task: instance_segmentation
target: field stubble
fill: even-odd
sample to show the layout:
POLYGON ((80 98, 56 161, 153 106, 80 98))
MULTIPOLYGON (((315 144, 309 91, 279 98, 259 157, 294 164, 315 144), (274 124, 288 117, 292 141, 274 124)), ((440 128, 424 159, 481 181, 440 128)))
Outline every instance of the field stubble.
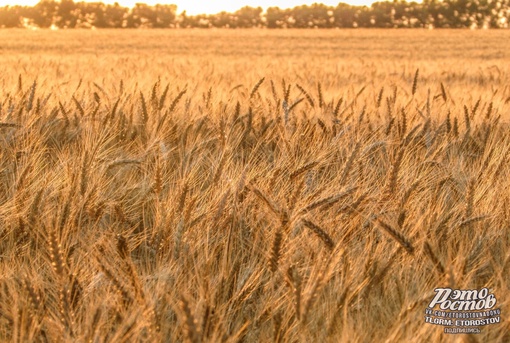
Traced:
POLYGON ((509 31, 334 30, 251 31, 25 31, 0 31, 0 309, 0 339, 15 341, 171 341, 392 342, 509 341, 508 300, 510 265, 510 203, 508 114, 510 103, 509 31), (491 288, 502 310, 502 323, 483 328, 480 336, 446 336, 440 327, 424 324, 424 310, 438 286, 466 289, 491 288))

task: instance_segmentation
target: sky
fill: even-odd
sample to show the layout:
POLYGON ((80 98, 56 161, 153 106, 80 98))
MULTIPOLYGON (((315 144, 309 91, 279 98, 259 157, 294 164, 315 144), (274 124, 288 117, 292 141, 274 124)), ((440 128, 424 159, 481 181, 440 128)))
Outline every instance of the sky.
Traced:
MULTIPOLYGON (((121 6, 132 7, 135 3, 140 2, 152 5, 159 3, 162 4, 166 3, 171 4, 176 4, 178 7, 178 14, 184 10, 190 15, 201 14, 214 14, 222 11, 233 12, 244 6, 259 7, 265 8, 275 6, 282 8, 289 8, 305 4, 309 5, 318 2, 326 5, 335 6, 340 2, 344 2, 353 5, 369 5, 376 0, 324 0, 320 1, 290 0, 248 0, 226 1, 183 0, 116 0, 121 6)), ((8 5, 16 5, 33 6, 40 0, 0 0, 0 7, 8 5)), ((89 2, 115 3, 115 0, 98 0, 90 1, 89 2)), ((73 0, 79 2, 83 0, 73 0)))

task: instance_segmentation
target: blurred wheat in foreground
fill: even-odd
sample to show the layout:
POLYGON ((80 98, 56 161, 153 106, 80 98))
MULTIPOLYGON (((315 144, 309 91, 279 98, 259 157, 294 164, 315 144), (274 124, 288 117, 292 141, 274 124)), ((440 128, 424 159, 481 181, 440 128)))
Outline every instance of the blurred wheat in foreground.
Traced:
MULTIPOLYGON (((235 83, 227 91, 210 75, 196 74, 194 80, 131 79, 127 76, 110 83, 87 74, 52 87, 49 74, 29 74, 13 68, 2 80, 0 95, 0 340, 18 342, 342 342, 448 342, 452 341, 509 342, 510 268, 510 151, 508 70, 501 71, 489 90, 480 85, 461 92, 457 79, 449 80, 458 87, 450 90, 447 80, 437 81, 424 66, 395 75, 341 87, 326 76, 303 78, 269 73, 235 83), (440 327, 424 324, 424 310, 438 286, 465 289, 488 287, 496 294, 503 322, 483 329, 480 336, 445 335, 440 327)), ((50 58, 37 62, 59 72, 59 64, 50 58)))

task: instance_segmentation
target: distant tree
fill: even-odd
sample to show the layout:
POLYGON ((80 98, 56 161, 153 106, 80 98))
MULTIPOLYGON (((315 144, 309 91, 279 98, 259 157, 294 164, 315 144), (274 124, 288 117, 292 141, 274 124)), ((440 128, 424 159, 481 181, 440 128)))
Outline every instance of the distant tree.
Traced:
POLYGON ((269 7, 266 12, 266 24, 268 28, 278 28, 287 27, 285 26, 287 19, 287 11, 281 9, 277 7, 269 7))
POLYGON ((158 28, 165 28, 174 27, 175 23, 177 7, 176 5, 157 5, 154 7, 155 17, 155 22, 153 22, 153 27, 158 28))
POLYGON ((258 27, 262 25, 262 19, 261 15, 263 11, 261 7, 253 8, 254 7, 245 6, 239 10, 234 13, 234 17, 236 21, 236 27, 245 28, 258 27))
POLYGON ((56 15, 54 23, 56 25, 59 27, 67 27, 72 28, 76 26, 77 19, 73 12, 77 8, 73 0, 61 0, 56 11, 56 15))
POLYGON ((366 28, 368 27, 372 27, 372 14, 370 8, 365 6, 359 6, 355 14, 355 19, 356 27, 362 27, 366 28))
POLYGON ((316 3, 309 6, 305 5, 287 9, 271 7, 264 13, 261 7, 244 7, 232 13, 224 12, 213 15, 203 15, 188 16, 185 11, 178 15, 176 5, 161 5, 149 6, 139 2, 132 9, 115 4, 109 5, 99 2, 92 3, 72 0, 42 0, 34 7, 10 6, 0 7, 0 27, 21 27, 34 25, 45 28, 55 25, 62 28, 84 27, 113 28, 165 28, 182 27, 205 28, 213 27, 244 28, 260 27, 275 28, 326 28, 339 27, 343 28, 362 27, 418 27, 489 28, 508 28, 510 20, 510 0, 423 0, 423 3, 409 2, 403 0, 383 1, 374 3, 371 7, 363 6, 352 6, 341 2, 335 7, 316 3))
POLYGON ((348 28, 352 28, 356 18, 356 8, 345 3, 339 3, 335 9, 333 10, 333 14, 335 22, 335 26, 338 27, 348 28))
POLYGON ((223 11, 219 13, 211 16, 210 20, 213 27, 220 28, 227 28, 234 27, 232 25, 234 21, 232 17, 234 15, 230 13, 225 11, 223 11))
POLYGON ((58 9, 59 3, 53 0, 42 0, 35 5, 35 11, 33 20, 35 25, 39 27, 46 28, 50 27, 51 25, 55 23, 57 14, 58 14, 58 9))
POLYGON ((377 2, 372 4, 371 9, 371 17, 370 22, 371 26, 376 27, 382 28, 387 27, 394 27, 394 21, 395 3, 391 3, 386 1, 384 2, 377 2))
POLYGON ((149 6, 144 3, 136 3, 134 7, 131 12, 130 19, 133 27, 137 28, 142 27, 148 28, 153 27, 153 24, 156 20, 157 16, 153 9, 149 6))
POLYGON ((188 16, 186 11, 183 11, 179 16, 178 21, 179 27, 186 28, 188 28, 197 27, 196 20, 197 19, 193 16, 188 16))
POLYGON ((108 18, 106 16, 106 5, 103 3, 84 3, 84 12, 88 14, 88 19, 92 26, 98 28, 109 28, 108 22, 108 18))
POLYGON ((313 27, 324 28, 333 26, 329 19, 328 11, 330 11, 329 7, 322 4, 314 4, 310 6, 304 5, 293 8, 292 12, 292 16, 295 20, 294 26, 301 28, 313 27))
POLYGON ((113 28, 120 28, 127 27, 127 21, 126 19, 128 15, 128 9, 120 6, 116 1, 113 5, 108 5, 105 10, 105 14, 106 22, 107 26, 113 28))
POLYGON ((10 28, 21 27, 22 24, 20 19, 23 17, 21 13, 22 9, 20 6, 6 6, 1 8, 0 9, 0 27, 10 28))

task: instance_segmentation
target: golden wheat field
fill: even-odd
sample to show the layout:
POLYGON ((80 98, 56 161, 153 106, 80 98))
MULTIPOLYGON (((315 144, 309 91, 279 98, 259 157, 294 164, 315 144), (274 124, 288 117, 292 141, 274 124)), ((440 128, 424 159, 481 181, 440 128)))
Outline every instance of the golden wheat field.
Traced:
POLYGON ((0 341, 37 342, 510 342, 510 31, 394 30, 136 30, 50 31, 0 30, 0 341), (443 326, 425 323, 425 312, 437 288, 472 290, 487 288, 496 298, 501 322, 480 327, 480 334, 445 334, 443 326))

